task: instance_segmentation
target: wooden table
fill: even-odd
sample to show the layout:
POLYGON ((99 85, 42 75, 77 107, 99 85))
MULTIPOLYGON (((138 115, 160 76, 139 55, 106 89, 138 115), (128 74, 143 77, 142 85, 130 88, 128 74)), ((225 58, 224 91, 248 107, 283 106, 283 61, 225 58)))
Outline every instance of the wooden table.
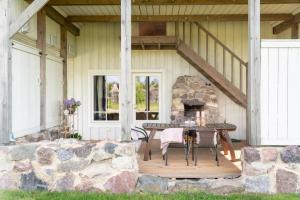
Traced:
MULTIPOLYGON (((224 149, 224 154, 228 156, 228 150, 229 150, 231 157, 231 161, 235 161, 237 159, 236 158, 232 142, 228 132, 236 130, 236 126, 232 124, 224 123, 214 123, 210 124, 207 124, 206 127, 199 127, 195 128, 199 131, 213 128, 217 130, 220 137, 220 141, 224 149)), ((149 130, 150 132, 148 144, 147 142, 146 145, 144 152, 144 161, 148 161, 149 159, 149 154, 151 146, 152 141, 157 131, 162 131, 168 128, 179 128, 183 127, 179 124, 156 123, 155 123, 145 123, 142 125, 145 130, 149 130)))

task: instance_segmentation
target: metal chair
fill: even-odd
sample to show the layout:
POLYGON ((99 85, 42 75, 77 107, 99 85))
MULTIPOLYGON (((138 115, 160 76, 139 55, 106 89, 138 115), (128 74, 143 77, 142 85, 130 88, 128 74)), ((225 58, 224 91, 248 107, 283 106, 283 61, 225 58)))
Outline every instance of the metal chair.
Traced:
MULTIPOLYGON (((141 140, 143 142, 149 143, 147 142, 149 142, 149 138, 148 134, 145 129, 135 126, 131 128, 131 140, 141 140)), ((152 153, 150 149, 149 153, 149 157, 151 161, 151 157, 152 153)))
MULTIPOLYGON (((218 148, 218 134, 216 130, 214 129, 209 130, 198 131, 199 133, 200 140, 199 144, 197 144, 195 145, 197 149, 204 148, 208 148, 212 150, 215 154, 215 160, 218 167, 219 165, 218 148)), ((195 154, 195 165, 197 165, 197 154, 195 154)))

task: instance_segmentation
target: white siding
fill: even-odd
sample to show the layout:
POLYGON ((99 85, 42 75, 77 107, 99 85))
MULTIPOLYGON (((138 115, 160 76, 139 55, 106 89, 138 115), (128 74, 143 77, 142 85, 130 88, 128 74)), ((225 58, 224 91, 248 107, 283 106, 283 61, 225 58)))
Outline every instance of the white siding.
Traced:
MULTIPOLYGON (((77 53, 75 58, 69 61, 68 70, 69 97, 80 99, 83 103, 79 110, 79 131, 83 136, 84 139, 120 139, 120 134, 119 123, 101 123, 95 125, 90 123, 90 109, 89 104, 91 87, 88 83, 89 71, 94 70, 101 72, 109 70, 119 70, 120 66, 120 25, 117 23, 85 23, 81 28, 81 35, 76 39, 77 53)), ((152 71, 163 71, 164 104, 163 105, 163 122, 169 122, 172 98, 171 94, 172 86, 178 76, 185 75, 193 75, 202 76, 173 50, 158 50, 144 51, 140 50, 132 52, 132 64, 133 70, 152 71)), ((247 22, 222 22, 217 23, 208 23, 204 24, 211 32, 217 36, 237 54, 247 61, 247 22)), ((218 96, 221 115, 229 122, 236 124, 238 128, 232 135, 233 138, 242 139, 246 139, 246 113, 245 109, 239 106, 232 101, 220 91, 216 89, 218 96)), ((271 25, 263 22, 262 33, 263 38, 273 38, 271 25)), ((137 24, 133 22, 133 35, 138 34, 137 24)), ((171 34, 173 30, 173 24, 169 22, 167 33, 171 34)))
POLYGON ((300 40, 262 40, 261 81, 261 145, 300 145, 300 136, 298 132, 299 128, 298 128, 300 108, 299 104, 300 100, 300 78, 299 80, 300 69, 299 65, 300 59, 300 40))
POLYGON ((62 59, 54 57, 55 56, 47 56, 46 65, 46 128, 51 128, 51 127, 59 125, 61 122, 62 105, 63 91, 62 89, 63 85, 63 79, 62 70, 63 68, 62 63, 62 59))
POLYGON ((15 137, 20 137, 24 135, 40 131, 40 84, 39 80, 40 70, 39 63, 40 65, 40 58, 38 50, 16 43, 13 47, 12 54, 12 131, 15 137))

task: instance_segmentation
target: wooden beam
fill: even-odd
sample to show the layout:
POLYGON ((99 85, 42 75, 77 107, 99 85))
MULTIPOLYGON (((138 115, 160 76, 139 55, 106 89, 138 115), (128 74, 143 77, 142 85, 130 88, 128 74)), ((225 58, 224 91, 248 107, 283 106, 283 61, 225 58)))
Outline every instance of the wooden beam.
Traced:
MULTIPOLYGON (((242 4, 246 5, 248 2, 248 0, 134 0, 132 4, 135 5, 223 5, 238 4, 242 4)), ((120 0, 52 0, 48 3, 51 5, 61 6, 68 5, 120 5, 120 0)), ((300 0, 261 0, 262 5, 263 4, 289 4, 300 3, 300 0)))
MULTIPOLYGON (((47 16, 62 26, 63 26, 71 33, 76 36, 78 36, 80 35, 80 31, 77 27, 67 20, 66 19, 66 18, 53 8, 52 7, 47 5, 45 8, 47 16)), ((34 1, 32 0, 25 0, 26 2, 31 3, 34 1)))
MULTIPOLYGON (((248 15, 246 14, 231 14, 229 15, 156 15, 150 16, 138 15, 132 16, 132 22, 157 21, 155 22, 173 22, 200 21, 247 21, 248 19, 248 15)), ((72 15, 67 17, 67 21, 74 22, 119 22, 122 16, 116 15, 72 15)), ((263 14, 261 17, 261 21, 282 21, 290 19, 290 18, 294 16, 290 14, 263 14)))
POLYGON ((61 26, 61 40, 60 51, 60 55, 63 59, 63 99, 66 99, 67 97, 67 90, 68 86, 67 73, 67 29, 63 26, 61 26))
POLYGON ((40 55, 41 53, 40 62, 40 127, 43 131, 46 127, 46 55, 46 27, 46 12, 43 8, 43 10, 39 11, 37 15, 37 48, 40 49, 40 55))
POLYGON ((71 33, 76 36, 78 36, 80 35, 80 31, 79 28, 78 28, 70 22, 63 16, 57 11, 53 8, 49 6, 46 6, 46 10, 47 16, 62 26, 63 26, 71 33))
POLYGON ((248 31, 249 29, 249 38, 248 36, 249 44, 249 58, 247 78, 247 100, 248 104, 247 109, 247 140, 250 145, 259 145, 260 143, 261 130, 260 127, 260 83, 261 79, 260 74, 260 60, 261 55, 260 50, 261 49, 260 44, 260 0, 251 0, 248 5, 249 21, 248 19, 249 26, 248 31))
POLYGON ((49 0, 35 0, 17 17, 17 19, 12 22, 10 26, 9 34, 10 38, 20 30, 31 18, 34 15, 40 10, 47 4, 49 0))
POLYGON ((133 114, 132 97, 131 66, 131 0, 122 0, 121 3, 121 79, 120 90, 121 110, 120 114, 121 120, 121 132, 123 141, 130 140, 130 136, 133 114))
POLYGON ((273 33, 275 34, 279 34, 284 31, 286 30, 295 24, 296 24, 300 23, 300 13, 297 13, 299 14, 294 15, 290 18, 279 24, 274 27, 273 28, 273 33))
POLYGON ((2 0, 0 3, 0 61, 0 144, 5 144, 9 143, 9 135, 11 132, 11 87, 11 43, 9 39, 9 4, 10 0, 2 0))
POLYGON ((294 39, 299 39, 299 24, 297 23, 292 26, 291 34, 291 38, 294 39))

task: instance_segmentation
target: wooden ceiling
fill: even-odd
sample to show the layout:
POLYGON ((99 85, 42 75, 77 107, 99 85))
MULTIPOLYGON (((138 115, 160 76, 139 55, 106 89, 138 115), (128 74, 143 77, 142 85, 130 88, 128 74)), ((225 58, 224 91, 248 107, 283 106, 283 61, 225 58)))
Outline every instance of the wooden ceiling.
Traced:
MULTIPOLYGON (((248 0, 134 0, 132 1, 133 5, 217 5, 248 4, 248 0)), ((118 5, 120 4, 120 0, 50 0, 49 5, 102 5, 118 5)), ((300 0, 261 0, 261 4, 283 4, 300 3, 300 0)))

